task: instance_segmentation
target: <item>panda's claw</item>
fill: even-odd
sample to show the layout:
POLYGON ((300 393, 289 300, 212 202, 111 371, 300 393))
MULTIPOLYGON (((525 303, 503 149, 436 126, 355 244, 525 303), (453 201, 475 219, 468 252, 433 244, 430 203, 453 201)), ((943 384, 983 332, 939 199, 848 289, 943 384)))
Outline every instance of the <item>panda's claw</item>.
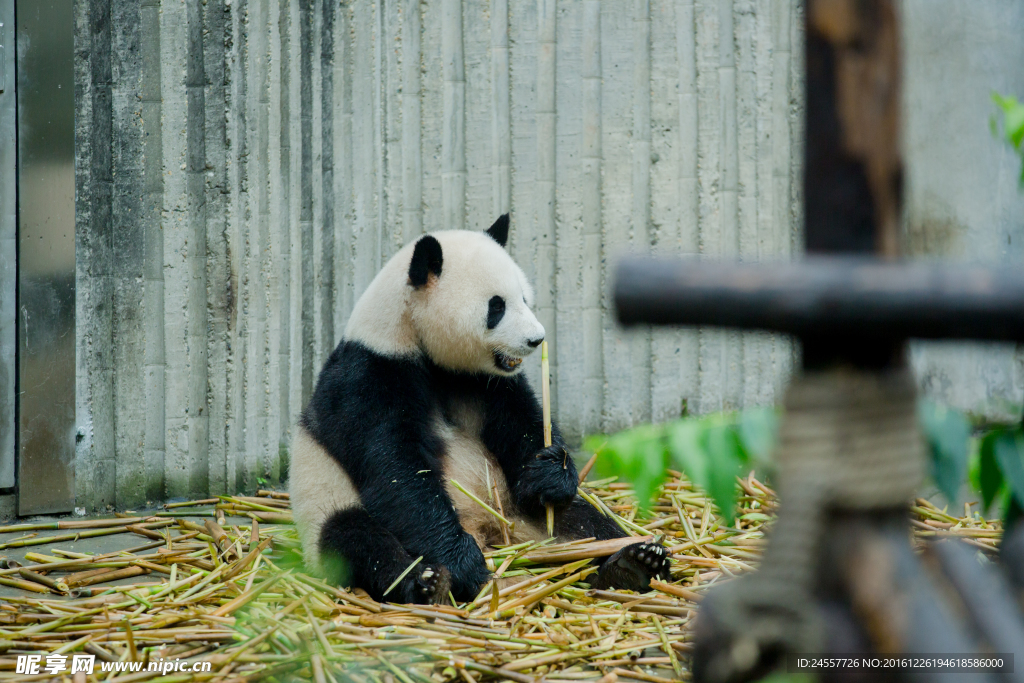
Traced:
POLYGON ((424 604, 441 603, 446 598, 450 587, 450 578, 447 569, 441 566, 425 565, 421 571, 415 572, 404 578, 401 594, 405 603, 424 604))
POLYGON ((602 566, 592 584, 594 588, 602 589, 611 587, 628 590, 644 591, 649 589, 651 578, 669 579, 670 563, 666 549, 660 544, 641 542, 626 547, 613 554, 602 566))

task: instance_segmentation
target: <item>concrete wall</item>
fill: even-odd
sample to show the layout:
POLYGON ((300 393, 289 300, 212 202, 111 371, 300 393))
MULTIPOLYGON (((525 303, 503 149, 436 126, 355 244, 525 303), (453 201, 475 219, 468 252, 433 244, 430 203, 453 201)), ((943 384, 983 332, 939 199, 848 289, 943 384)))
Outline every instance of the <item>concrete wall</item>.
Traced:
POLYGON ((405 242, 426 231, 450 228, 482 229, 504 210, 512 213, 511 251, 537 286, 539 313, 552 341, 555 415, 571 438, 649 420, 773 401, 792 362, 791 346, 768 336, 713 332, 620 333, 609 312, 607 293, 614 255, 625 249, 758 259, 791 257, 798 240, 802 22, 797 0, 431 0, 364 0, 79 0, 77 14, 78 505, 132 507, 163 498, 250 489, 283 476, 290 428, 310 392, 321 363, 336 344, 354 302, 383 262, 405 242))
MULTIPOLYGON (((609 313, 607 292, 615 255, 626 249, 754 260, 790 257, 799 250, 802 89, 802 3, 797 0, 392 0, 79 0, 76 4, 78 506, 127 508, 170 497, 247 490, 284 476, 290 427, 344 326, 353 303, 384 261, 407 241, 427 231, 459 227, 482 229, 504 210, 512 213, 511 251, 537 286, 539 313, 552 341, 555 415, 570 438, 681 414, 772 402, 793 363, 793 351, 785 339, 711 331, 621 333, 609 313)), ((1019 262, 1024 248, 1024 199, 1017 183, 1020 162, 988 129, 991 90, 1024 96, 1024 4, 1014 0, 904 0, 907 191, 906 251, 914 256, 1019 262)), ((995 417, 1014 416, 1024 396, 1024 353, 1014 347, 920 344, 912 356, 921 386, 932 397, 995 417)))
MULTIPOLYGON (((1021 162, 1005 142, 992 135, 988 122, 996 110, 990 96, 993 91, 1024 98, 1024 3, 1014 0, 903 0, 906 61, 905 110, 905 144, 907 164, 907 251, 917 257, 1022 264, 1024 260, 1024 188, 1020 187, 1021 162)), ((1024 349, 1010 345, 916 344, 912 362, 924 392, 938 400, 997 419, 1019 418, 1024 395, 1024 349)))
MULTIPOLYGON (((15 87, 16 63, 9 56, 0 67, 4 70, 0 75, 4 84, 4 92, 0 94, 0 489, 11 489, 15 484, 15 409, 17 290, 17 186, 16 178, 17 154, 16 128, 17 122, 15 87)), ((15 31, 13 2, 0 2, 0 44, 12 56, 15 31)))

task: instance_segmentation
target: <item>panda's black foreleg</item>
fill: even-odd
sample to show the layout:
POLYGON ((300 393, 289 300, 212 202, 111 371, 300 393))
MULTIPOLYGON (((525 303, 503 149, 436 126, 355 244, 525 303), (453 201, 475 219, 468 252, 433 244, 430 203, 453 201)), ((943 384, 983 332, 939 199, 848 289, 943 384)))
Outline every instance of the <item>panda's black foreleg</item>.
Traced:
POLYGON ((543 411, 524 376, 517 376, 488 384, 485 392, 486 412, 481 438, 488 449, 498 460, 512 494, 515 505, 523 513, 532 516, 543 516, 547 505, 561 509, 569 505, 576 495, 578 476, 566 444, 556 424, 552 423, 552 445, 544 447, 543 411))
MULTIPOLYGON (((643 591, 649 589, 651 578, 669 579, 669 562, 667 550, 661 544, 640 542, 621 549, 612 555, 598 561, 599 571, 590 581, 592 587, 602 589, 613 587, 621 589, 643 591)), ((617 523, 578 495, 568 506, 556 514, 554 532, 559 541, 567 541, 592 537, 600 541, 627 536, 617 523)))
POLYGON ((351 508, 338 511, 328 517, 321 530, 319 543, 321 559, 329 581, 336 585, 356 585, 367 591, 374 600, 401 603, 429 604, 443 601, 449 593, 450 578, 446 568, 421 562, 385 595, 386 591, 414 560, 392 533, 375 521, 364 508, 351 508))
MULTIPOLYGON (((567 446, 556 425, 552 424, 552 446, 544 447, 542 410, 525 377, 518 375, 492 385, 488 384, 485 422, 482 437, 485 445, 497 458, 510 488, 515 506, 522 513, 542 526, 548 504, 555 507, 555 533, 562 541, 593 537, 604 540, 626 536, 616 523, 577 495, 578 478, 574 464, 568 456, 567 446)), ((659 544, 641 542, 625 547, 609 557, 599 560, 600 570, 590 584, 598 588, 611 587, 633 590, 646 590, 654 576, 668 577, 668 552, 659 544)))

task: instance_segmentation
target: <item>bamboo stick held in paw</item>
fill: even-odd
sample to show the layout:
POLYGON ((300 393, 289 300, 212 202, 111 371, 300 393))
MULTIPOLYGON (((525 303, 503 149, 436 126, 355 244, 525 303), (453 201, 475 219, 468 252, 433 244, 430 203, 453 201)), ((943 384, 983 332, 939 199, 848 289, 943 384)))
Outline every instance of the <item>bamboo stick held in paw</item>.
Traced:
MULTIPOLYGON (((543 430, 544 448, 552 446, 552 435, 550 401, 550 389, 548 347, 546 340, 541 343, 541 371, 543 430)), ((546 511, 547 530, 549 537, 553 537, 554 515, 554 507, 548 503, 546 511)))
POLYGON ((545 340, 541 345, 542 398, 543 426, 544 446, 549 448, 552 444, 552 434, 550 404, 550 374, 549 367, 548 346, 545 340))

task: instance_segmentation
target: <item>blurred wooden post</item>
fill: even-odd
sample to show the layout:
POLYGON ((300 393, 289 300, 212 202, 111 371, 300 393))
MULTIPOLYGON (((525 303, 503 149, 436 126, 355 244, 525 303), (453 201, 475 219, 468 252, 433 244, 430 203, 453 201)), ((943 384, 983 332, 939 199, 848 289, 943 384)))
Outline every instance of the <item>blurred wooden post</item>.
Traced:
MULTIPOLYGON (((694 640, 693 675, 698 683, 737 683, 758 678, 797 653, 979 653, 1008 643, 1024 650, 1024 628, 1006 588, 994 589, 984 605, 1002 600, 1008 607, 999 619, 978 617, 983 603, 968 586, 994 581, 953 551, 934 553, 941 572, 926 572, 909 544, 907 506, 923 475, 923 446, 915 413, 914 384, 906 369, 905 342, 909 337, 1015 339, 1024 338, 1024 272, 897 264, 903 177, 900 141, 900 32, 896 0, 807 0, 806 27, 805 261, 777 266, 628 260, 620 268, 614 296, 622 323, 692 324, 775 330, 797 335, 802 345, 802 368, 788 391, 778 453, 780 510, 759 571, 711 591, 702 603, 694 640), (948 596, 957 590, 974 623, 960 619, 948 596)), ((821 680, 867 681, 879 679, 879 671, 825 671, 821 680)))
MULTIPOLYGON (((894 259, 898 254, 903 175, 900 141, 900 35, 895 0, 809 0, 806 15, 806 128, 804 184, 805 243, 807 254, 874 254, 885 259, 894 259)), ((844 343, 844 338, 819 338, 803 337, 803 368, 818 369, 841 363, 874 370, 903 364, 901 338, 869 347, 844 343)))

